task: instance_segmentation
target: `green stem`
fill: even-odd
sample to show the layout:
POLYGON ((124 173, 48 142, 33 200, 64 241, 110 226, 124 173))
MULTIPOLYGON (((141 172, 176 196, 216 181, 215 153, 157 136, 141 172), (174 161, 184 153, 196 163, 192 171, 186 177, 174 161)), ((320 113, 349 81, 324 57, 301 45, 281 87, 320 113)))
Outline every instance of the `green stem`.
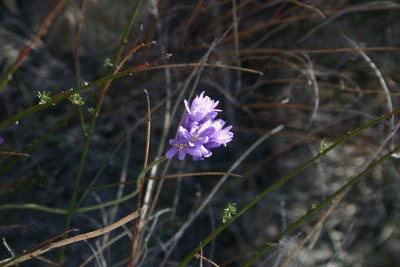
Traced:
POLYGON ((38 104, 32 107, 27 109, 16 115, 0 123, 0 128, 7 126, 30 115, 46 108, 51 105, 63 100, 74 94, 79 93, 90 88, 94 86, 105 84, 107 82, 124 76, 128 74, 136 71, 136 68, 132 68, 114 75, 111 75, 100 79, 89 84, 73 90, 73 91, 67 93, 63 93, 55 96, 48 102, 44 104, 38 104))
MULTIPOLYGON (((77 197, 79 191, 79 187, 80 181, 83 171, 87 153, 89 149, 90 140, 91 140, 97 120, 104 98, 108 86, 110 86, 110 82, 104 85, 95 109, 95 115, 91 122, 90 126, 86 135, 83 149, 79 165, 77 174, 75 178, 73 193, 71 198, 66 220, 64 228, 64 232, 67 232, 70 226, 71 219, 76 210, 75 206, 77 197)), ((132 26, 142 0, 138 0, 136 3, 131 16, 128 22, 123 36, 121 39, 119 48, 117 50, 115 59, 116 59, 123 48, 123 44, 126 40, 132 26)), ((61 247, 58 256, 58 261, 60 264, 64 253, 65 247, 61 247)), ((65 234, 62 239, 66 239, 69 234, 65 234)))
MULTIPOLYGON (((43 136, 38 140, 31 145, 28 149, 24 151, 24 154, 28 154, 32 151, 38 146, 45 140, 47 139, 54 133, 62 127, 66 125, 77 113, 79 110, 79 108, 76 108, 73 112, 60 122, 52 129, 43 136)), ((4 168, 3 167, 0 171, 0 176, 10 169, 24 157, 21 156, 9 164, 4 168)), ((75 91, 83 91, 83 90, 91 87, 92 86, 96 85, 97 81, 95 82, 90 84, 86 86, 80 88, 75 91)), ((99 92, 98 88, 92 95, 91 94, 87 100, 88 101, 89 101, 99 92)), ((21 115, 22 113, 19 114, 15 116, 17 116, 21 115)), ((14 116, 10 120, 14 121, 13 120, 14 116)), ((8 121, 8 120, 4 122, 2 123, 4 123, 8 121)), ((40 106, 42 105, 38 105, 36 106, 40 106)))
MULTIPOLYGON (((113 205, 123 202, 132 198, 137 195, 140 189, 140 185, 141 181, 144 176, 151 168, 167 159, 164 155, 163 157, 155 161, 150 164, 144 169, 141 172, 138 176, 136 183, 137 187, 134 192, 120 199, 115 200, 97 205, 93 206, 85 207, 75 210, 75 212, 80 213, 95 210, 113 205)), ((36 210, 53 213, 60 214, 68 214, 68 210, 59 209, 55 208, 51 208, 44 206, 36 204, 30 203, 24 204, 9 204, 0 206, 0 210, 17 209, 27 209, 36 210)))
MULTIPOLYGON (((148 116, 142 117, 129 132, 124 139, 120 141, 120 142, 114 150, 109 157, 107 161, 100 169, 92 180, 90 184, 89 183, 88 188, 93 187, 96 182, 104 170, 109 164, 111 160, 116 154, 123 145, 124 145, 126 138, 130 138, 130 136, 134 130, 135 129, 142 123, 144 122, 147 117, 148 116)), ((85 190, 84 192, 77 203, 76 207, 79 207, 84 200, 89 191, 90 190, 85 190)), ((166 99, 166 98, 160 102, 151 110, 151 114, 152 113, 156 111, 165 103, 166 99)), ((171 95, 172 96, 178 92, 179 92, 179 90, 175 90, 171 95)))
POLYGON ((117 62, 118 58, 122 51, 126 43, 126 39, 127 39, 133 24, 133 22, 135 18, 142 1, 143 0, 137 0, 130 18, 129 18, 127 26, 121 39, 113 60, 113 66, 115 66, 117 62))
POLYGON ((339 195, 349 188, 353 184, 361 177, 365 174, 369 172, 373 169, 378 165, 388 158, 394 153, 399 150, 400 150, 400 146, 397 146, 394 150, 389 152, 381 158, 372 164, 367 168, 361 172, 333 194, 322 202, 317 206, 297 221, 293 224, 285 231, 283 232, 273 240, 266 245, 262 250, 257 252, 251 259, 246 262, 243 266, 249 266, 249 265, 272 247, 271 243, 272 244, 276 243, 292 231, 298 227, 304 222, 311 216, 321 209, 326 205, 332 201, 339 195))
MULTIPOLYGON (((75 205, 77 197, 79 190, 80 181, 84 167, 84 165, 86 157, 89 147, 91 137, 93 133, 96 121, 97 116, 95 116, 92 120, 90 127, 85 138, 83 150, 81 156, 77 173, 75 178, 73 191, 70 202, 64 227, 64 232, 67 232, 69 229, 72 217, 72 216, 75 212, 75 205)), ((58 263, 61 263, 64 254, 65 248, 66 247, 61 247, 59 251, 58 258, 58 263)), ((64 234, 62 238, 63 241, 67 238, 68 234, 64 234)))
POLYGON ((141 180, 142 180, 146 172, 156 165, 168 159, 164 155, 163 157, 153 162, 144 169, 142 171, 138 176, 136 183, 136 190, 132 193, 120 199, 101 204, 89 207, 80 208, 75 212, 85 212, 93 210, 98 209, 123 202, 134 197, 135 196, 139 193, 141 180))
POLYGON ((37 210, 51 213, 62 214, 67 214, 67 210, 59 209, 55 208, 51 208, 44 206, 32 203, 27 203, 23 204, 8 204, 0 206, 0 210, 17 209, 24 209, 37 210))
MULTIPOLYGON (((237 212, 237 215, 227 222, 222 224, 216 229, 199 245, 177 266, 182 267, 188 263, 195 255, 200 249, 209 243, 213 239, 223 230, 233 222, 245 212, 255 204, 263 198, 270 192, 278 187, 311 164, 324 155, 349 139, 354 136, 358 134, 368 128, 392 116, 396 113, 400 112, 400 107, 391 112, 384 115, 367 123, 350 133, 343 137, 325 150, 321 153, 316 156, 300 167, 290 173, 284 177, 280 179, 245 206, 237 212)), ((312 210, 313 214, 317 210, 312 210)))

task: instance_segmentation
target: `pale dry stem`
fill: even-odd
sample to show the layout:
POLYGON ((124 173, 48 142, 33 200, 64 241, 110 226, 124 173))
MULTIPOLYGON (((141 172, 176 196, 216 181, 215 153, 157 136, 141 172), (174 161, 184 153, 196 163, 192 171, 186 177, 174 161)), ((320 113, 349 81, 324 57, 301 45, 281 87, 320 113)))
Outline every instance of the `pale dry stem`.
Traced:
POLYGON ((56 248, 60 247, 80 241, 96 237, 102 235, 111 231, 125 224, 134 219, 144 212, 146 209, 141 209, 127 216, 115 223, 111 225, 101 229, 91 232, 73 237, 66 239, 56 243, 53 243, 49 245, 28 254, 21 257, 14 261, 10 261, 13 259, 7 259, 0 262, 1 263, 7 263, 3 266, 5 267, 14 265, 15 263, 19 263, 30 259, 56 248))

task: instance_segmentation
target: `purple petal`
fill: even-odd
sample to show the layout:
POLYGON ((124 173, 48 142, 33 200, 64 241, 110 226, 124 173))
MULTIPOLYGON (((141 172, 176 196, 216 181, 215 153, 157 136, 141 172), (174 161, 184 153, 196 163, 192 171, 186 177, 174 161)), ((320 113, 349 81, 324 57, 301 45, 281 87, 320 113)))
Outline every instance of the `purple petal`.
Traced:
POLYGON ((166 152, 166 157, 168 158, 172 158, 175 154, 179 152, 179 149, 175 146, 174 146, 166 152))
POLYGON ((182 126, 183 128, 188 129, 189 129, 190 121, 190 116, 188 112, 185 116, 184 122, 182 126))
POLYGON ((214 141, 211 141, 209 142, 203 146, 209 149, 216 148, 222 145, 218 142, 214 141))
POLYGON ((212 154, 212 152, 208 149, 203 146, 201 146, 200 149, 200 151, 203 157, 210 157, 212 154))
POLYGON ((202 135, 209 135, 216 130, 214 128, 210 128, 211 126, 211 122, 212 124, 211 120, 209 120, 204 123, 199 125, 198 129, 195 130, 197 130, 197 134, 202 135))
POLYGON ((184 102, 186 109, 189 115, 190 113, 191 115, 191 110, 188 102, 185 98, 184 102))
POLYGON ((199 160, 203 161, 205 159, 203 157, 199 156, 193 156, 193 161, 198 161, 199 160))
POLYGON ((184 150, 183 149, 182 153, 178 153, 179 159, 182 160, 184 159, 186 155, 186 151, 184 150))
POLYGON ((214 120, 220 110, 216 108, 220 101, 211 100, 209 96, 204 96, 205 92, 203 91, 199 96, 198 94, 190 104, 187 100, 184 101, 185 107, 188 113, 185 116, 183 124, 179 127, 177 139, 170 139, 169 142, 173 147, 166 152, 166 158, 171 158, 178 153, 179 160, 183 160, 187 154, 192 155, 194 161, 202 160, 212 155, 210 149, 225 145, 233 139, 233 133, 229 131, 231 130, 232 126, 230 126, 223 128, 226 122, 221 119, 214 120))
POLYGON ((184 136, 185 140, 188 140, 190 143, 191 138, 192 140, 192 135, 187 131, 185 131, 184 136))
POLYGON ((187 151, 187 153, 193 156, 201 156, 202 154, 199 150, 198 148, 194 147, 184 147, 187 149, 184 151, 187 151))
POLYGON ((200 96, 197 95, 190 106, 187 100, 184 101, 185 105, 186 108, 190 117, 191 121, 194 121, 202 123, 209 119, 214 119, 217 114, 217 112, 222 110, 215 109, 219 102, 220 101, 214 101, 212 100, 207 96, 204 97, 204 90, 200 95, 200 96))

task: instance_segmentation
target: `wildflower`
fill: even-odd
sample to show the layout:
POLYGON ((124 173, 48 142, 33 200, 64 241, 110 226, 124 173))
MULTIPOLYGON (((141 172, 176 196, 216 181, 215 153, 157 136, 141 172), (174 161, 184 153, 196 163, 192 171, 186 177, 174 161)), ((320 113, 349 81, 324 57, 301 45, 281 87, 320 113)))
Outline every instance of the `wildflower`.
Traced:
POLYGON ((217 121, 212 122, 211 127, 215 129, 215 131, 209 135, 209 141, 206 145, 207 148, 214 148, 219 147, 222 143, 226 148, 226 143, 230 142, 231 141, 233 137, 233 133, 229 131, 232 127, 233 126, 229 126, 223 129, 222 129, 226 122, 221 119, 215 120, 217 121))
POLYGON ((190 137, 190 133, 184 128, 181 125, 178 130, 178 138, 176 139, 171 139, 169 140, 169 144, 173 147, 166 152, 166 156, 167 158, 171 158, 176 154, 178 153, 179 159, 182 160, 184 159, 187 153, 193 156, 196 156, 200 157, 201 153, 199 149, 192 143, 189 144, 190 137))
POLYGON ((223 128, 226 122, 221 119, 214 120, 220 110, 215 108, 219 102, 211 100, 208 96, 204 96, 204 92, 203 92, 193 100, 191 106, 185 99, 185 105, 188 112, 185 117, 184 124, 178 128, 178 139, 170 139, 169 142, 173 147, 166 152, 166 158, 171 158, 176 154, 178 154, 180 160, 183 160, 187 154, 192 155, 194 161, 202 160, 206 157, 210 157, 212 153, 210 149, 218 147, 227 143, 231 141, 233 137, 233 133, 229 131, 233 126, 230 126, 223 128))
POLYGON ((0 137, 0 144, 4 142, 4 138, 0 137))
POLYGON ((204 91, 199 95, 201 96, 196 96, 192 103, 191 107, 190 108, 187 100, 184 101, 188 113, 187 117, 189 117, 190 121, 193 122, 197 122, 201 124, 210 119, 214 119, 217 115, 217 111, 218 112, 223 110, 216 109, 214 108, 218 105, 219 101, 214 102, 216 101, 211 100, 208 96, 204 97, 204 91))

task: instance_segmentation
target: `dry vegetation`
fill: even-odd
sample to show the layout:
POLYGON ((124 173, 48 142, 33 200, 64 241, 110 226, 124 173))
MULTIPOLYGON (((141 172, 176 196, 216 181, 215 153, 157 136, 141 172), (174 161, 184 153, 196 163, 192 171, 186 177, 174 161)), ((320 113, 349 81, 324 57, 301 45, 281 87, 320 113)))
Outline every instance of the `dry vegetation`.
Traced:
MULTIPOLYGON (((67 233, 69 237, 105 228, 136 211, 139 195, 141 207, 149 205, 147 213, 138 220, 123 221, 122 227, 83 242, 74 242, 66 246, 61 266, 172 266, 176 266, 222 223, 222 214, 229 203, 235 203, 239 211, 269 187, 319 154, 321 141, 326 139, 328 147, 359 127, 399 107, 400 5, 393 1, 307 1, 227 0, 143 1, 117 62, 127 56, 125 61, 110 69, 103 65, 106 58, 113 60, 136 3, 128 0, 44 1, 2 1, 0 8, 0 78, 6 77, 0 82, 0 136, 6 140, 0 146, 0 232, 6 243, 1 250, 1 261, 11 257, 11 250, 17 255, 59 235, 69 228, 80 231, 67 233), (55 209, 68 210, 73 195, 82 208, 126 197, 137 189, 136 180, 147 157, 149 164, 169 150, 168 139, 174 138, 184 110, 183 100, 203 92, 220 102, 221 117, 233 126, 234 139, 225 147, 215 150, 213 156, 197 162, 175 158, 158 165, 146 174, 146 180, 140 194, 119 204, 83 213, 70 214, 71 223, 65 228, 67 216, 50 210, 26 208, 26 202, 55 209), (81 91, 84 106, 73 105, 64 97, 70 88, 79 89, 112 73, 124 73, 109 84, 99 83, 81 91), (39 106, 38 91, 50 92, 55 105, 39 106), (34 106, 41 108, 11 124, 6 121, 34 106), (151 116, 150 140, 147 135, 148 104, 144 88, 149 93, 151 116), (87 110, 101 105, 97 119, 87 110), (213 172, 227 172, 244 175, 227 177, 213 172), (209 175, 166 176, 200 172, 209 175), (5 209, 8 204, 19 204, 5 209)), ((212 266, 208 259, 220 266, 306 266, 395 266, 400 260, 400 174, 397 154, 379 163, 340 195, 275 243, 274 239, 312 209, 337 191, 372 163, 397 147, 398 114, 363 130, 321 157, 265 196, 231 223, 202 250, 203 266, 212 266), (270 242, 274 242, 268 251, 260 253, 270 242), (256 255, 260 255, 253 263, 248 261, 256 255)), ((19 266, 57 266, 58 248, 19 264, 19 266)), ((200 259, 192 258, 189 266, 201 266, 200 259)))

